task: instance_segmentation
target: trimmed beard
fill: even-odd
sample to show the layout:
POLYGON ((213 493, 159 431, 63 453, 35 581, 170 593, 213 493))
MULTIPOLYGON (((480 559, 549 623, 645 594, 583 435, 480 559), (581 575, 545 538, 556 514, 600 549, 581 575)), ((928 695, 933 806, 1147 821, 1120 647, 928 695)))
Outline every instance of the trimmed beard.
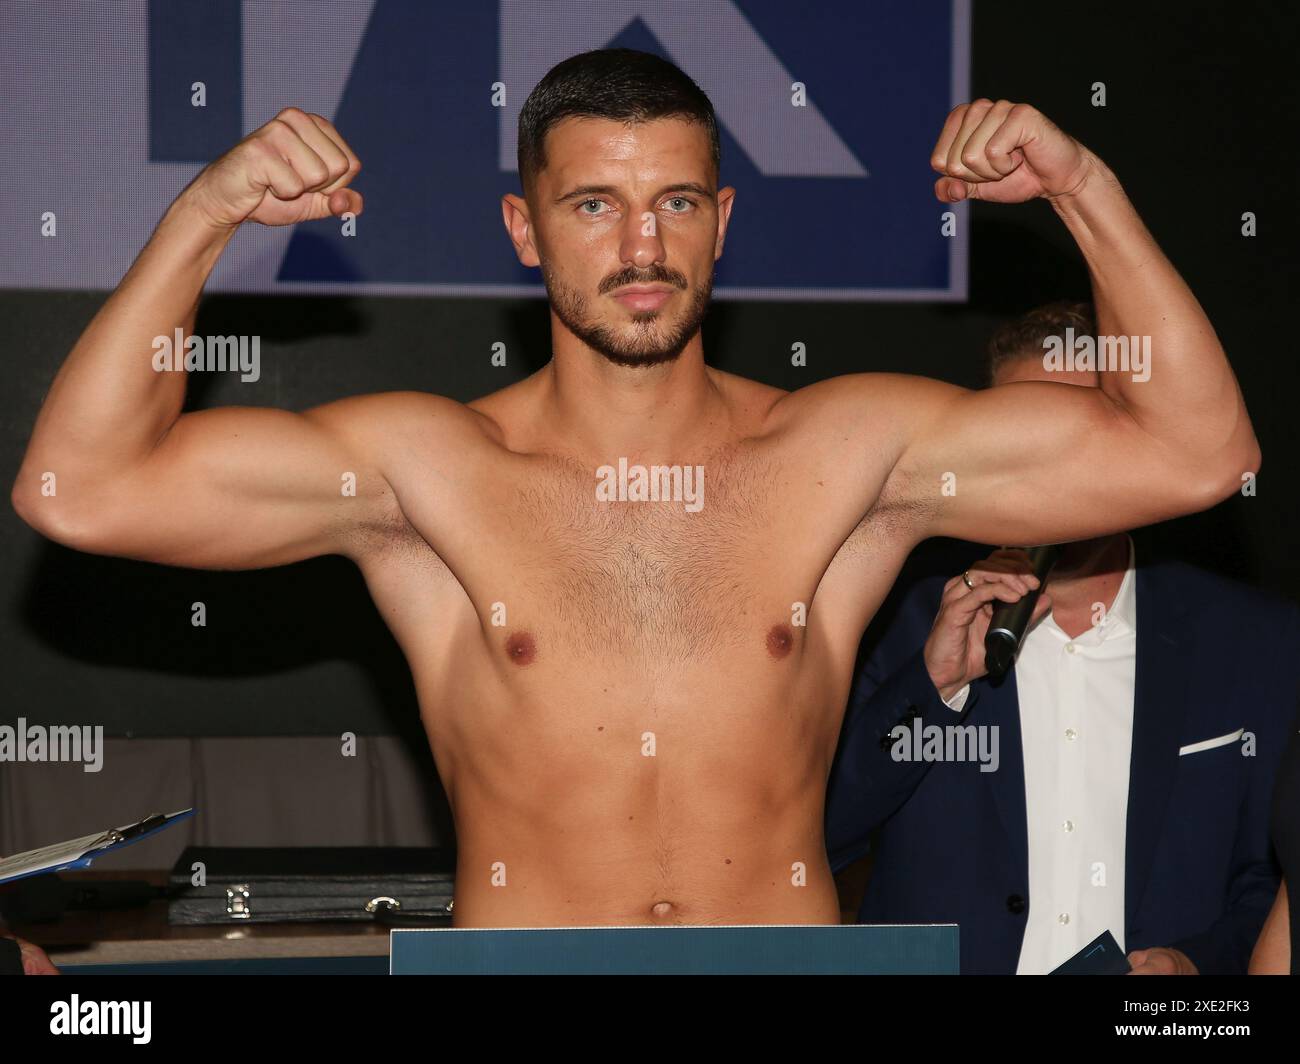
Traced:
MULTIPOLYGON (((543 261, 540 268, 551 306, 560 320, 574 335, 613 364, 625 367, 649 367, 674 360, 699 330, 711 299, 712 274, 691 292, 687 308, 678 325, 669 332, 656 325, 662 316, 660 310, 636 312, 630 317, 636 331, 631 338, 617 334, 607 326, 595 323, 588 316, 588 301, 586 295, 561 283, 543 261)), ((602 293, 628 283, 667 283, 684 290, 686 286, 680 274, 658 265, 645 272, 651 276, 617 276, 601 284, 602 293)))

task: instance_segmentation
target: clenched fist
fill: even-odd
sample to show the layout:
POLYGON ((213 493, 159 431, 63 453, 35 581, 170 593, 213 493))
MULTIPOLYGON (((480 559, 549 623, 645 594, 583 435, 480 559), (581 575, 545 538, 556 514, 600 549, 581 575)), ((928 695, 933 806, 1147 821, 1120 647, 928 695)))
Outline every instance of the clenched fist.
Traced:
POLYGON ((1094 170, 1095 156, 1030 105, 982 99, 957 107, 948 116, 931 156, 931 168, 943 175, 935 183, 935 193, 940 201, 951 203, 969 199, 1006 203, 1020 202, 1039 197, 1051 198, 1076 192, 1094 170))
POLYGON ((247 220, 277 226, 362 211, 362 195, 348 186, 362 164, 328 119, 290 106, 207 167, 185 191, 212 225, 232 228, 247 220))

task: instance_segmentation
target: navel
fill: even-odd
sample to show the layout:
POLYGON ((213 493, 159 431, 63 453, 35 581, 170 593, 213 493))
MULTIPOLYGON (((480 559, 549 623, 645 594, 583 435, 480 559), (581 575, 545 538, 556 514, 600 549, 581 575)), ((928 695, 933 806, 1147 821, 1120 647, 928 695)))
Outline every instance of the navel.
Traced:
POLYGON ((536 657, 536 642, 531 633, 524 631, 515 631, 508 637, 505 646, 507 656, 513 663, 522 667, 531 663, 536 657))
POLYGON ((766 641, 767 650, 771 657, 777 660, 785 658, 793 648, 794 642, 794 636, 793 629, 787 623, 778 623, 771 628, 767 634, 766 641))

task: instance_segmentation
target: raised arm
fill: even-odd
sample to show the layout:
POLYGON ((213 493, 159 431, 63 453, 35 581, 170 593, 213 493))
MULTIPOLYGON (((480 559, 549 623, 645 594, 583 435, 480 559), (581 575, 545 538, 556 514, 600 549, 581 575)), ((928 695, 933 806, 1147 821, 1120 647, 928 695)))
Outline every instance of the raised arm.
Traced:
POLYGON ((362 210, 361 196, 347 186, 361 165, 330 122, 289 108, 204 170, 175 201, 120 284, 89 325, 58 372, 40 413, 11 497, 22 518, 52 539, 83 550, 182 565, 223 568, 260 567, 342 549, 356 523, 377 519, 394 503, 365 428, 383 412, 385 397, 345 400, 302 414, 256 408, 226 408, 182 415, 186 372, 155 368, 155 337, 191 332, 202 286, 236 228, 246 220, 275 226, 362 210), (356 492, 350 493, 345 474, 355 474, 356 492))
POLYGON ((1150 338, 1150 364, 1141 370, 1102 372, 1100 389, 1047 382, 1020 382, 977 392, 918 378, 887 382, 904 413, 890 495, 916 502, 925 514, 923 536, 950 536, 993 544, 1059 542, 1130 528, 1207 508, 1241 488, 1243 474, 1258 470, 1260 453, 1240 391, 1214 330, 1196 299, 1147 231, 1114 175, 1101 160, 1031 107, 981 99, 951 112, 933 152, 937 196, 942 202, 1048 200, 1074 237, 1090 270, 1099 336, 1150 338))

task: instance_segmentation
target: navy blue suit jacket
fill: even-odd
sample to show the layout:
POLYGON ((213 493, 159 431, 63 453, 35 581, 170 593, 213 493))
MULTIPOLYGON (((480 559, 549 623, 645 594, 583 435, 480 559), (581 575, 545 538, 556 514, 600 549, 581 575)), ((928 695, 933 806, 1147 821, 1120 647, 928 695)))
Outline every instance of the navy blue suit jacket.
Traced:
MULTIPOLYGON (((1242 973, 1278 886, 1279 872, 1271 854, 1267 818, 1274 777, 1296 709, 1300 656, 1300 611, 1296 605, 1180 562, 1145 563, 1136 557, 1137 661, 1125 859, 1125 923, 1122 944, 1129 950, 1166 945, 1183 950, 1203 973, 1242 973), (1179 756, 1179 748, 1241 729, 1255 735, 1255 756, 1245 756, 1240 742, 1179 756)), ((943 704, 925 668, 921 650, 938 610, 944 576, 934 576, 901 590, 896 614, 857 672, 828 791, 826 837, 832 867, 837 871, 869 852, 873 828, 880 828, 873 869, 858 920, 868 923, 958 923, 962 973, 1015 973, 1030 905, 1024 770, 1014 669, 999 682, 976 680, 960 715, 943 704), (892 759, 890 731, 919 714, 923 723, 998 725, 1000 768, 981 774, 978 763, 914 763, 892 759)), ((964 564, 986 556, 989 549, 970 546, 964 564)))

